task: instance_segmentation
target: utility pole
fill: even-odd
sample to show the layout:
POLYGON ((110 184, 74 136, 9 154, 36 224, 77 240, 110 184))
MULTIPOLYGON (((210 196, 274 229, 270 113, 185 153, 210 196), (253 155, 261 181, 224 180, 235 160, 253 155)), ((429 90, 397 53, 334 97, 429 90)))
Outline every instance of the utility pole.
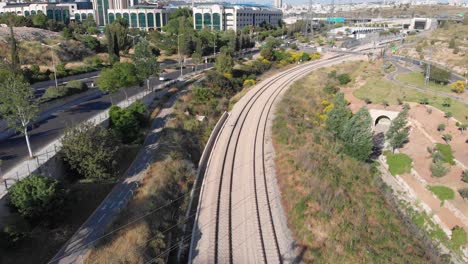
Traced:
POLYGON ((428 85, 430 78, 430 72, 431 66, 430 62, 432 58, 432 48, 430 48, 429 51, 429 59, 427 64, 426 65, 425 83, 425 85, 428 85))
POLYGON ((53 47, 56 46, 60 46, 61 44, 62 43, 58 43, 54 45, 48 45, 44 43, 41 43, 41 45, 48 47, 50 49, 51 53, 52 60, 54 72, 55 85, 56 89, 58 87, 57 76, 56 66, 55 59, 53 51, 53 47))
POLYGON ((306 27, 310 27, 310 35, 309 35, 311 40, 313 40, 314 36, 313 21, 313 16, 312 12, 313 4, 313 0, 309 0, 308 7, 308 12, 309 18, 307 24, 309 25, 306 27))
POLYGON ((178 45, 178 51, 180 67, 180 76, 184 75, 183 74, 183 67, 181 55, 180 50, 180 36, 184 34, 179 34, 177 35, 178 45))

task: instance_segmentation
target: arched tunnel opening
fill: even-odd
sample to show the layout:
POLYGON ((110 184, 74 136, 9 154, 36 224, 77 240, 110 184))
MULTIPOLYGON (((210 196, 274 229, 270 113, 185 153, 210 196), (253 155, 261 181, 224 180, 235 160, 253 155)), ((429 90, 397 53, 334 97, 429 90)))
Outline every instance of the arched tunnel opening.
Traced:
POLYGON ((391 124, 391 119, 387 116, 383 115, 376 118, 374 125, 374 132, 377 133, 386 133, 388 130, 391 124))

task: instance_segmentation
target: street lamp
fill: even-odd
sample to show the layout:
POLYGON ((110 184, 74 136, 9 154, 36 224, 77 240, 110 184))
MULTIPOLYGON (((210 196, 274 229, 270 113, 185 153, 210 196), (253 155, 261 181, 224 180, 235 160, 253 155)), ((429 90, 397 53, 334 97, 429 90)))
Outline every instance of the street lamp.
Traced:
POLYGON ((53 47, 56 46, 60 46, 61 44, 62 43, 58 43, 54 45, 48 45, 44 43, 41 43, 41 45, 45 46, 51 49, 51 53, 53 65, 54 71, 55 87, 58 88, 57 75, 56 71, 56 67, 55 60, 53 55, 54 55, 52 51, 53 51, 53 47))
POLYGON ((184 75, 183 74, 182 62, 180 50, 180 36, 185 34, 182 34, 184 33, 180 34, 177 35, 178 49, 179 62, 180 66, 180 76, 184 75))
POLYGON ((210 31, 211 34, 213 34, 213 42, 214 46, 213 47, 213 57, 216 57, 216 39, 217 37, 216 32, 214 32, 210 31))

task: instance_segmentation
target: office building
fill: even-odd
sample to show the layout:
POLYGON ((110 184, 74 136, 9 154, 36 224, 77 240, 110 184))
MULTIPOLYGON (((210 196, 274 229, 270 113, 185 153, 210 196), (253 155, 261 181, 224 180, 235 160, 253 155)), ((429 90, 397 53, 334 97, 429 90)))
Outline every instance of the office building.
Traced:
POLYGON ((265 23, 275 26, 279 25, 282 18, 282 14, 281 10, 261 6, 247 5, 209 4, 202 4, 193 8, 194 28, 196 29, 209 28, 215 30, 221 30, 223 31, 231 29, 237 31, 248 25, 259 26, 265 23))

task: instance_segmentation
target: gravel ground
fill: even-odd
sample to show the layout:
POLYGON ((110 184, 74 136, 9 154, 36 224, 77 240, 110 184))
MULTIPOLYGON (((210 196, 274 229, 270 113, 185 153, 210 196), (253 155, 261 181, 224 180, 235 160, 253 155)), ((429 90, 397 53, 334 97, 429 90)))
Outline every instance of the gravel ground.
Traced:
MULTIPOLYGON (((59 33, 47 30, 35 28, 25 27, 14 27, 14 33, 17 40, 38 40, 50 38, 54 38, 59 36, 59 33)), ((0 27, 0 41, 6 42, 7 41, 10 34, 10 31, 8 27, 0 27)))

